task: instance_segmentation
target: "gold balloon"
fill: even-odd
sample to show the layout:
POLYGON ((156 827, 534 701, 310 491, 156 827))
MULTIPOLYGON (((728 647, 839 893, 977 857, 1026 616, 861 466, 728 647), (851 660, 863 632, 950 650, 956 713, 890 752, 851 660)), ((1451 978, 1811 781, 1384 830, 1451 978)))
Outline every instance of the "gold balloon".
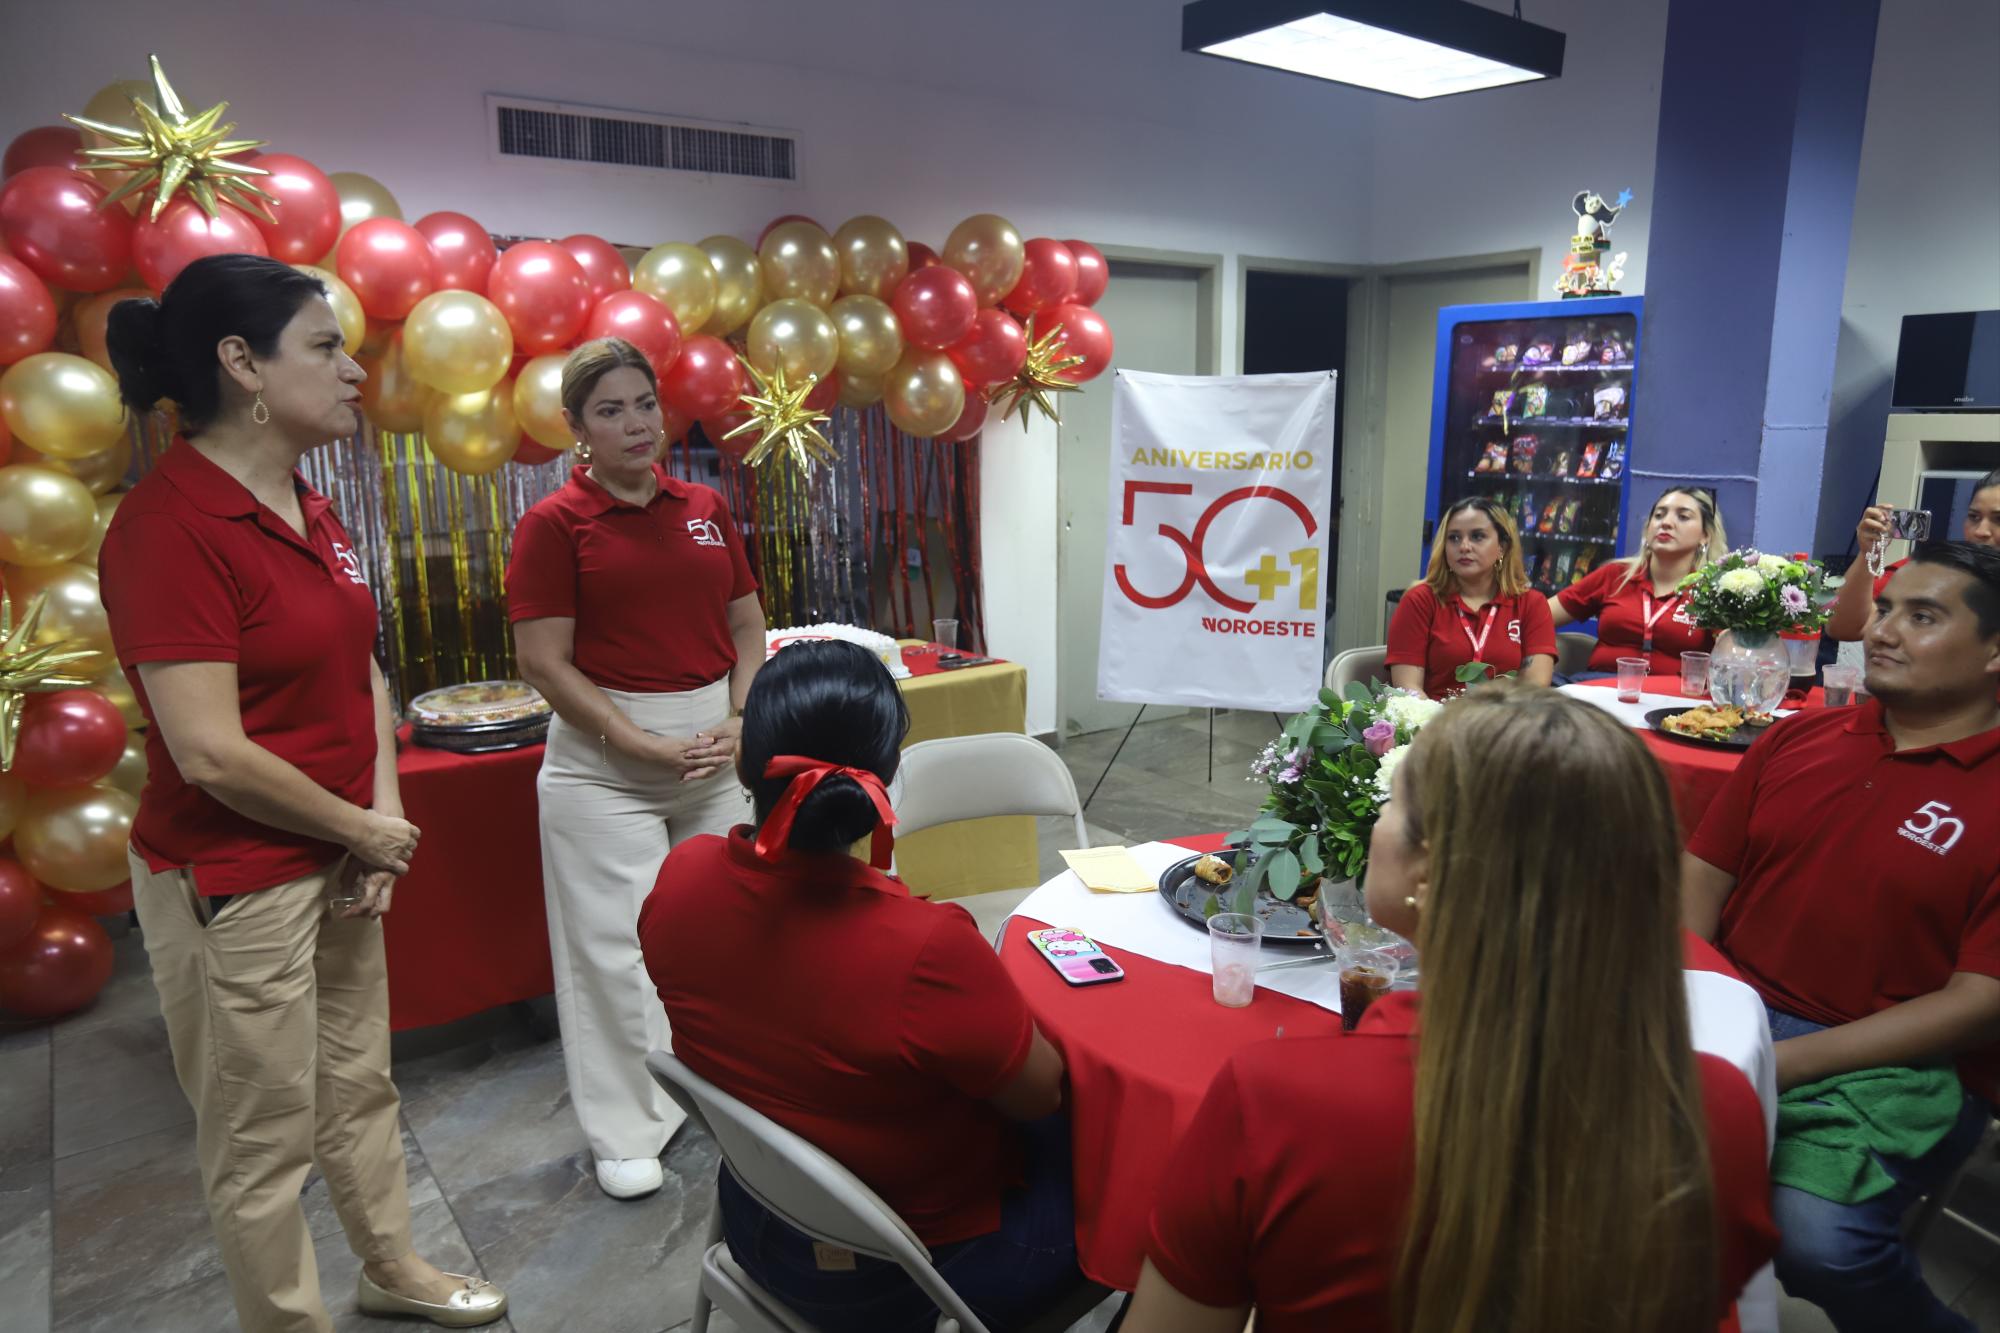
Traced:
POLYGON ((884 380, 883 400, 891 422, 909 435, 931 438, 955 425, 964 408, 965 392, 960 374, 945 352, 909 348, 884 380))
POLYGON ((126 412, 119 397, 116 379, 99 365, 80 356, 59 352, 44 352, 21 359, 0 376, 0 413, 15 439, 46 455, 73 459, 100 453, 114 446, 126 430, 126 412))
POLYGON ((499 388, 475 393, 437 396, 425 411, 423 427, 430 450, 440 464, 463 475, 474 476, 490 474, 512 458, 517 451, 520 435, 513 408, 511 391, 499 388))
POLYGON ((831 239, 823 229, 807 221, 787 221, 772 228, 758 250, 766 299, 799 298, 823 309, 831 303, 839 291, 840 263, 831 239))
POLYGON ((75 563, 96 567, 102 544, 112 518, 127 492, 116 491, 98 496, 95 503, 96 519, 94 530, 87 544, 75 557, 75 563))
POLYGON ((423 429, 426 410, 438 392, 414 378, 408 367, 401 332, 396 330, 379 356, 364 354, 357 358, 368 376, 361 386, 364 414, 378 430, 399 433, 423 429))
POLYGON ((114 665, 98 677, 91 687, 106 697, 119 711, 129 728, 136 732, 145 728, 148 724, 127 676, 122 669, 114 665))
POLYGON ((756 251, 735 236, 715 235, 704 239, 695 247, 703 252, 717 278, 717 291, 714 311, 700 331, 722 337, 740 330, 763 304, 763 285, 761 265, 756 251))
POLYGON ((35 567, 61 564, 75 557, 89 545, 98 519, 94 499, 81 481, 46 468, 23 464, 0 467, 0 559, 12 564, 35 567))
POLYGON ((125 852, 139 800, 127 791, 102 783, 85 787, 35 790, 28 794, 13 841, 22 862, 32 876, 50 887, 72 892, 95 892, 116 886, 130 877, 125 852))
POLYGON ((123 301, 150 297, 151 293, 143 287, 120 287, 107 292, 78 296, 69 316, 70 327, 75 331, 76 351, 109 372, 116 373, 109 359, 106 337, 108 318, 112 308, 123 301))
MULTIPOLYGON (((343 237, 356 224, 374 217, 387 217, 403 221, 402 210, 393 195, 380 183, 367 175, 355 172, 333 172, 327 174, 340 200, 342 219, 339 236, 343 237)), ((332 259, 338 246, 338 236, 334 246, 320 262, 318 267, 333 269, 332 259)))
POLYGON ((83 482, 93 495, 104 495, 122 484, 132 465, 134 448, 131 436, 127 432, 108 450, 78 458, 60 458, 43 454, 23 444, 14 444, 9 462, 37 466, 62 473, 83 482))
POLYGON ((834 233, 833 241, 840 265, 839 291, 843 295, 861 294, 886 301, 909 269, 907 243, 899 230, 886 220, 872 215, 862 215, 848 220, 834 233))
POLYGON ((947 238, 941 257, 944 264, 960 272, 973 286, 979 305, 985 307, 994 305, 1019 282, 1025 263, 1024 243, 1018 231, 1005 219, 993 214, 979 214, 966 219, 956 226, 947 238))
POLYGON ((19 777, 11 773, 0 773, 0 842, 12 836, 25 803, 26 795, 25 785, 19 777))
MULTIPOLYGON (((82 118, 129 129, 140 129, 139 118, 132 105, 135 95, 150 104, 156 103, 157 97, 151 79, 117 80, 103 87, 88 100, 82 113, 82 118)), ((128 171, 101 171, 88 174, 108 192, 116 191, 133 173, 128 171)), ((103 148, 124 146, 94 131, 84 130, 82 136, 84 148, 103 148)), ((127 196, 118 202, 128 213, 137 214, 146 200, 142 191, 127 196)))
POLYGON ((838 400, 842 406, 860 409, 874 405, 882 399, 885 380, 880 376, 873 377, 850 375, 843 372, 838 385, 838 400))
POLYGON ((566 451, 576 446, 576 439, 563 414, 561 383, 567 355, 559 353, 536 357, 523 366, 515 380, 512 391, 512 405, 519 428, 538 444, 548 449, 566 451))
POLYGON ((781 367, 791 384, 801 384, 810 376, 823 377, 834 368, 840 352, 840 340, 833 320, 819 307, 799 298, 783 298, 766 305, 751 321, 747 344, 747 361, 767 375, 781 367))
POLYGON ((144 735, 129 735, 123 752, 115 766, 102 782, 137 797, 142 793, 148 770, 144 735))
POLYGON ((414 379, 447 394, 471 394, 491 389, 506 376, 513 357, 513 334, 502 312, 483 295, 456 289, 432 293, 419 301, 406 318, 402 334, 405 364, 414 379))
POLYGON ((840 347, 837 365, 844 380, 851 377, 880 380, 900 358, 904 349, 904 340, 899 322, 893 310, 885 301, 869 295, 856 294, 842 297, 834 302, 829 311, 838 333, 840 347))
POLYGON ((327 288, 329 301, 343 334, 344 350, 351 358, 360 351, 367 334, 366 316, 354 291, 332 270, 311 265, 293 265, 299 271, 317 279, 327 288))
POLYGON ((714 316, 718 294, 717 276, 705 253, 696 247, 680 243, 667 243, 655 247, 644 255, 632 272, 633 288, 656 299, 672 311, 681 330, 690 334, 701 329, 714 316))
POLYGON ((96 651, 97 656, 79 662, 74 670, 78 675, 96 675, 115 666, 108 616, 101 600, 97 570, 79 563, 66 563, 43 567, 7 570, 5 584, 14 608, 24 609, 36 593, 46 594, 46 602, 34 641, 38 644, 55 644, 70 639, 96 651))

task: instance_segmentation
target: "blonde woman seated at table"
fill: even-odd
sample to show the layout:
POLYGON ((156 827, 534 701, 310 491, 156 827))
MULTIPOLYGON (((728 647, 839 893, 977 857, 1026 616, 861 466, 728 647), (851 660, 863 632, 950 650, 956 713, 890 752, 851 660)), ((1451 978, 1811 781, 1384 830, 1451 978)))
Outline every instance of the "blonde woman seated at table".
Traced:
MULTIPOLYGON (((925 1245, 942 1277, 994 1333, 1022 1328, 1081 1285, 1076 1265, 1069 1120, 1059 1114, 1064 1065, 970 915, 958 905, 919 900, 887 873, 893 817, 884 786, 895 776, 909 719, 899 688, 875 655, 852 643, 832 641, 788 645, 757 674, 746 701, 736 765, 754 800, 757 824, 676 844, 639 916, 640 947, 672 1026, 675 1053, 694 1071, 838 1159, 891 1206, 925 1245), (870 861, 848 850, 868 838, 870 861)), ((938 1311, 897 1265, 818 1244, 764 1208, 723 1167, 717 1187, 730 1252, 752 1278, 822 1333, 930 1333, 938 1311)))
POLYGON ((1386 660, 1392 685, 1440 699, 1465 689, 1456 672, 1474 662, 1487 664, 1486 678, 1511 673, 1534 685, 1551 684, 1557 648, 1549 605, 1543 594, 1528 587, 1516 527, 1504 507, 1487 496, 1460 500, 1447 510, 1433 545, 1425 578, 1410 588, 1399 603, 1389 630, 1386 660))
POLYGON ((1774 1250, 1761 1105, 1738 1069, 1692 1050, 1678 927, 1678 837, 1665 781, 1637 737, 1608 714, 1554 692, 1501 683, 1469 694, 1428 726, 1398 769, 1372 843, 1366 896, 1375 918, 1416 941, 1424 960, 1422 996, 1397 991, 1374 1003, 1351 1035, 1260 1041, 1225 1064, 1162 1172, 1145 1265, 1124 1333, 1238 1333, 1254 1305, 1259 1332, 1514 1333, 1593 1330, 1650 1333, 1711 1329, 1774 1250), (1587 819, 1558 793, 1590 800, 1587 819))
POLYGON ((1723 519, 1711 492, 1697 488, 1672 488, 1660 494, 1645 520, 1646 535, 1637 554, 1625 560, 1602 565, 1579 582, 1559 591, 1551 609, 1555 627, 1596 617, 1599 639, 1580 679, 1613 674, 1620 657, 1645 656, 1652 674, 1678 675, 1682 652, 1710 650, 1714 636, 1693 623, 1679 586, 1683 579, 1728 550, 1723 519))

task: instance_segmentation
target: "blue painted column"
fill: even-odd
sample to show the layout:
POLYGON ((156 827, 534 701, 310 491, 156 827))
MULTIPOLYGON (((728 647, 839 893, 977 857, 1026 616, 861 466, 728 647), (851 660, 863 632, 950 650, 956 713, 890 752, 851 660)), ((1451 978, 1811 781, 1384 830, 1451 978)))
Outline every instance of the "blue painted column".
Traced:
POLYGON ((1877 0, 1672 0, 1664 59, 1633 451, 1637 504, 1676 482, 1708 485, 1718 494, 1733 545, 1811 551, 1815 536, 1853 206, 1877 21, 1877 0))

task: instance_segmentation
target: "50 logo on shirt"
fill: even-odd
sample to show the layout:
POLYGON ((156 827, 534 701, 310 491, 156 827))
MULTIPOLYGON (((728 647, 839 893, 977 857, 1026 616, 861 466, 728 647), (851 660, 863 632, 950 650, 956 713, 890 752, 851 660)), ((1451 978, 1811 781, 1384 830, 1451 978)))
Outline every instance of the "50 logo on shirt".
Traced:
POLYGON ((1939 855, 1947 854, 1965 833, 1964 821, 1950 815, 1950 807, 1942 802, 1931 801, 1923 804, 1916 813, 1898 829, 1900 835, 1939 855))
POLYGON ((332 551, 341 569, 354 584, 368 586, 358 557, 354 550, 336 539, 332 544, 332 551))
POLYGON ((712 519, 687 519, 686 527, 695 544, 699 546, 723 547, 725 543, 720 526, 712 519))

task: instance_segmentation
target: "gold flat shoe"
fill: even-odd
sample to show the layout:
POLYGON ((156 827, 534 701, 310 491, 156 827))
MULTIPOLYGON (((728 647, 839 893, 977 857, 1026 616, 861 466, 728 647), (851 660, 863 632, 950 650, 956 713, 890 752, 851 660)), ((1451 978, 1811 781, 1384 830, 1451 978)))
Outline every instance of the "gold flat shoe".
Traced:
POLYGON ((363 1271, 358 1278, 357 1305, 362 1312, 373 1315, 400 1315, 420 1317, 440 1326, 456 1328, 481 1326, 499 1319, 507 1310, 507 1296, 499 1288, 478 1277, 446 1273, 446 1277, 462 1284, 444 1303, 424 1302, 392 1293, 375 1284, 363 1271))

